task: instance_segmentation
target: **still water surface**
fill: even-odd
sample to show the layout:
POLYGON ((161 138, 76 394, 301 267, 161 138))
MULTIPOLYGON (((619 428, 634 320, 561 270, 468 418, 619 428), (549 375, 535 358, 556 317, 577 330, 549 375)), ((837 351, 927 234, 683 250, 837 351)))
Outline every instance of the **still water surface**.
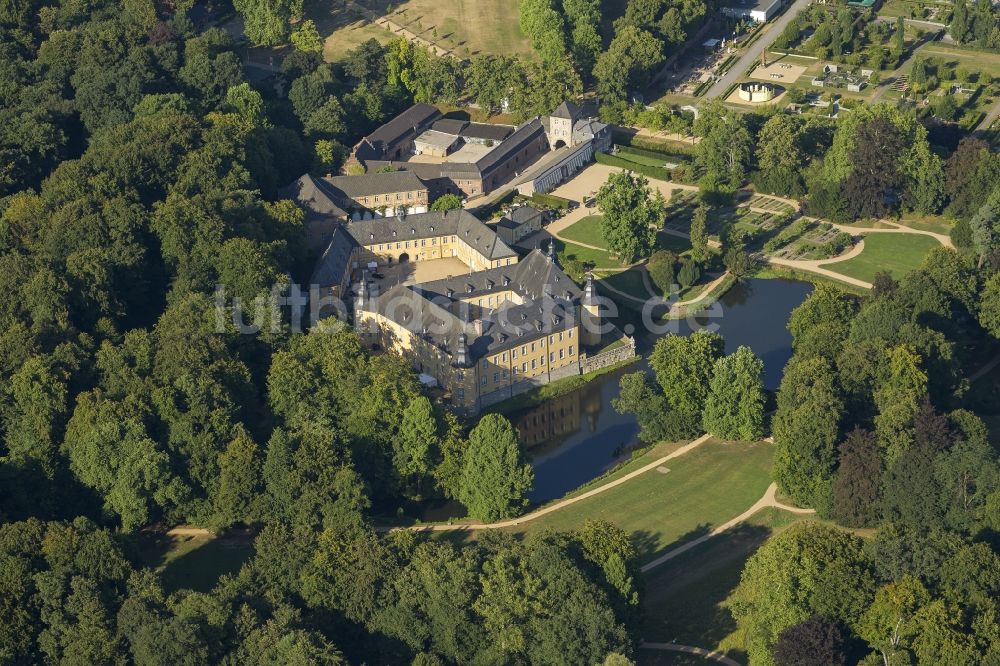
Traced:
MULTIPOLYGON (((520 434, 535 472, 535 483, 529 497, 532 502, 541 502, 558 497, 603 473, 625 457, 638 443, 638 426, 633 415, 620 415, 611 407, 611 400, 618 396, 618 381, 622 374, 649 367, 643 361, 596 379, 582 388, 510 417, 520 434)), ((764 384, 769 390, 778 388, 784 367, 791 355, 791 337, 786 327, 790 312, 803 301, 813 288, 809 283, 776 279, 751 279, 735 286, 725 294, 710 315, 677 323, 676 333, 686 335, 701 327, 710 327, 725 337, 727 354, 744 345, 751 347, 764 363, 764 384)), ((638 351, 645 355, 655 342, 657 335, 637 335, 638 351)))

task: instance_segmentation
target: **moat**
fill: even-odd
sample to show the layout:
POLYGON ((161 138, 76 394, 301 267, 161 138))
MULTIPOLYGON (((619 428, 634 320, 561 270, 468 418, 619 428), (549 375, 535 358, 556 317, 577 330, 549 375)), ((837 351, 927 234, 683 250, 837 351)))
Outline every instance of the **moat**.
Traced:
MULTIPOLYGON (((542 502, 559 497, 603 473, 625 458, 638 444, 638 426, 633 416, 617 414, 610 402, 619 394, 618 382, 622 374, 649 367, 642 361, 598 378, 581 388, 548 401, 544 404, 509 416, 519 430, 535 472, 535 485, 529 496, 532 502, 542 502)), ((709 327, 725 337, 727 354, 744 345, 751 347, 764 363, 764 384, 767 389, 777 389, 785 365, 791 356, 792 338, 786 327, 790 312, 801 303, 812 290, 812 284, 782 279, 750 279, 731 288, 711 310, 689 321, 672 322, 671 332, 686 335, 702 327, 709 327)), ((639 352, 647 355, 659 335, 649 333, 637 336, 639 352)))

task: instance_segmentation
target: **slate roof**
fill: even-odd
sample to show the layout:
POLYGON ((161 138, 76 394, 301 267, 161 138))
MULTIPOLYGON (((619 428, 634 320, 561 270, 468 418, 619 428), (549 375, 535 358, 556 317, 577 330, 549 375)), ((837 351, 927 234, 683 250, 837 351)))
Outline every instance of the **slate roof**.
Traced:
POLYGON ((323 179, 335 194, 344 199, 355 199, 366 196, 399 192, 418 191, 427 189, 417 175, 410 171, 401 170, 382 173, 375 172, 352 176, 337 176, 323 179))
POLYGON ((353 221, 344 226, 359 245, 367 245, 448 235, 455 235, 474 248, 484 256, 493 259, 499 259, 516 256, 516 252, 499 239, 495 232, 466 210, 454 210, 452 211, 409 214, 404 217, 390 217, 353 221))
POLYGON ((483 123, 468 123, 461 133, 461 136, 485 140, 502 141, 514 132, 514 128, 510 127, 511 126, 483 123))
POLYGON ((389 149, 393 148, 401 141, 415 136, 437 119, 442 116, 441 112, 431 105, 419 103, 412 106, 375 130, 361 141, 357 150, 359 159, 381 159, 389 149))
POLYGON ((329 244, 317 263, 310 279, 310 283, 324 287, 343 284, 350 269, 351 255, 357 244, 342 224, 338 226, 334 230, 329 244))
POLYGON ((514 132, 501 143, 478 160, 476 165, 484 178, 492 170, 496 168, 505 161, 511 154, 516 152, 545 133, 544 128, 539 118, 534 118, 517 127, 514 132))
POLYGON ((293 199, 305 207, 309 213, 323 215, 332 215, 338 217, 346 217, 347 213, 335 201, 336 195, 321 179, 317 179, 309 174, 305 174, 281 191, 280 195, 285 198, 293 199))
POLYGON ((434 122, 432 126, 432 130, 452 135, 501 142, 515 130, 511 126, 486 123, 477 123, 456 119, 445 118, 434 122))
POLYGON ((517 265, 415 285, 397 285, 369 303, 371 308, 453 356, 457 348, 459 335, 466 334, 470 362, 474 363, 484 356, 517 346, 557 331, 567 330, 576 324, 576 307, 583 293, 548 257, 536 250, 517 265), (462 303, 458 299, 472 297, 502 290, 513 290, 522 297, 521 304, 508 301, 491 310, 462 303), (447 296, 451 287, 462 287, 454 290, 453 297, 447 296), (473 285, 473 292, 468 291, 467 284, 473 285), (477 332, 477 318, 482 332, 477 332))
POLYGON ((550 115, 554 117, 573 120, 579 114, 580 108, 572 102, 566 100, 561 103, 550 115))

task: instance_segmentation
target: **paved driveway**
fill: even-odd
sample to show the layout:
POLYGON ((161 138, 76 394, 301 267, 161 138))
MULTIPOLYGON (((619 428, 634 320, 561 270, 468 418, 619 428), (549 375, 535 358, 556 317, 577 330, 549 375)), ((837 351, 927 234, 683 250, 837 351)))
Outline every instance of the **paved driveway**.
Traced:
POLYGON ((743 77, 746 71, 752 63, 759 60, 761 51, 769 48, 785 28, 799 12, 805 9, 811 4, 813 0, 796 0, 787 10, 772 23, 764 28, 765 32, 735 64, 709 90, 703 98, 708 99, 720 96, 733 84, 743 77))

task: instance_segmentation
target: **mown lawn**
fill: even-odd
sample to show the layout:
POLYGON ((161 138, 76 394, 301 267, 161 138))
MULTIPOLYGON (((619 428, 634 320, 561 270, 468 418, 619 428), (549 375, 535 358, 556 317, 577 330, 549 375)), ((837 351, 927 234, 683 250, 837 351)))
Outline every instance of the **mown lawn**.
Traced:
POLYGON ((569 240, 599 247, 606 247, 601 228, 602 215, 591 215, 583 218, 574 223, 559 233, 562 236, 569 240))
POLYGON ((885 233, 871 233, 864 236, 865 248, 859 256, 849 260, 825 265, 825 268, 844 275, 871 282, 877 272, 886 270, 898 279, 920 266, 928 252, 940 244, 933 237, 913 234, 885 233))
MULTIPOLYGON (((761 497, 769 484, 773 446, 767 443, 729 443, 711 440, 682 456, 666 462, 666 473, 654 469, 612 489, 510 530, 517 532, 545 530, 565 531, 579 528, 589 519, 604 519, 616 524, 630 534, 644 563, 669 549, 703 534, 746 510, 761 497)), ((631 462, 620 474, 645 464, 664 454, 655 448, 631 462)))
POLYGON ((558 257, 560 261, 564 266, 567 259, 573 259, 591 265, 597 269, 621 268, 623 264, 611 256, 607 251, 588 248, 577 244, 556 239, 556 248, 558 257))

